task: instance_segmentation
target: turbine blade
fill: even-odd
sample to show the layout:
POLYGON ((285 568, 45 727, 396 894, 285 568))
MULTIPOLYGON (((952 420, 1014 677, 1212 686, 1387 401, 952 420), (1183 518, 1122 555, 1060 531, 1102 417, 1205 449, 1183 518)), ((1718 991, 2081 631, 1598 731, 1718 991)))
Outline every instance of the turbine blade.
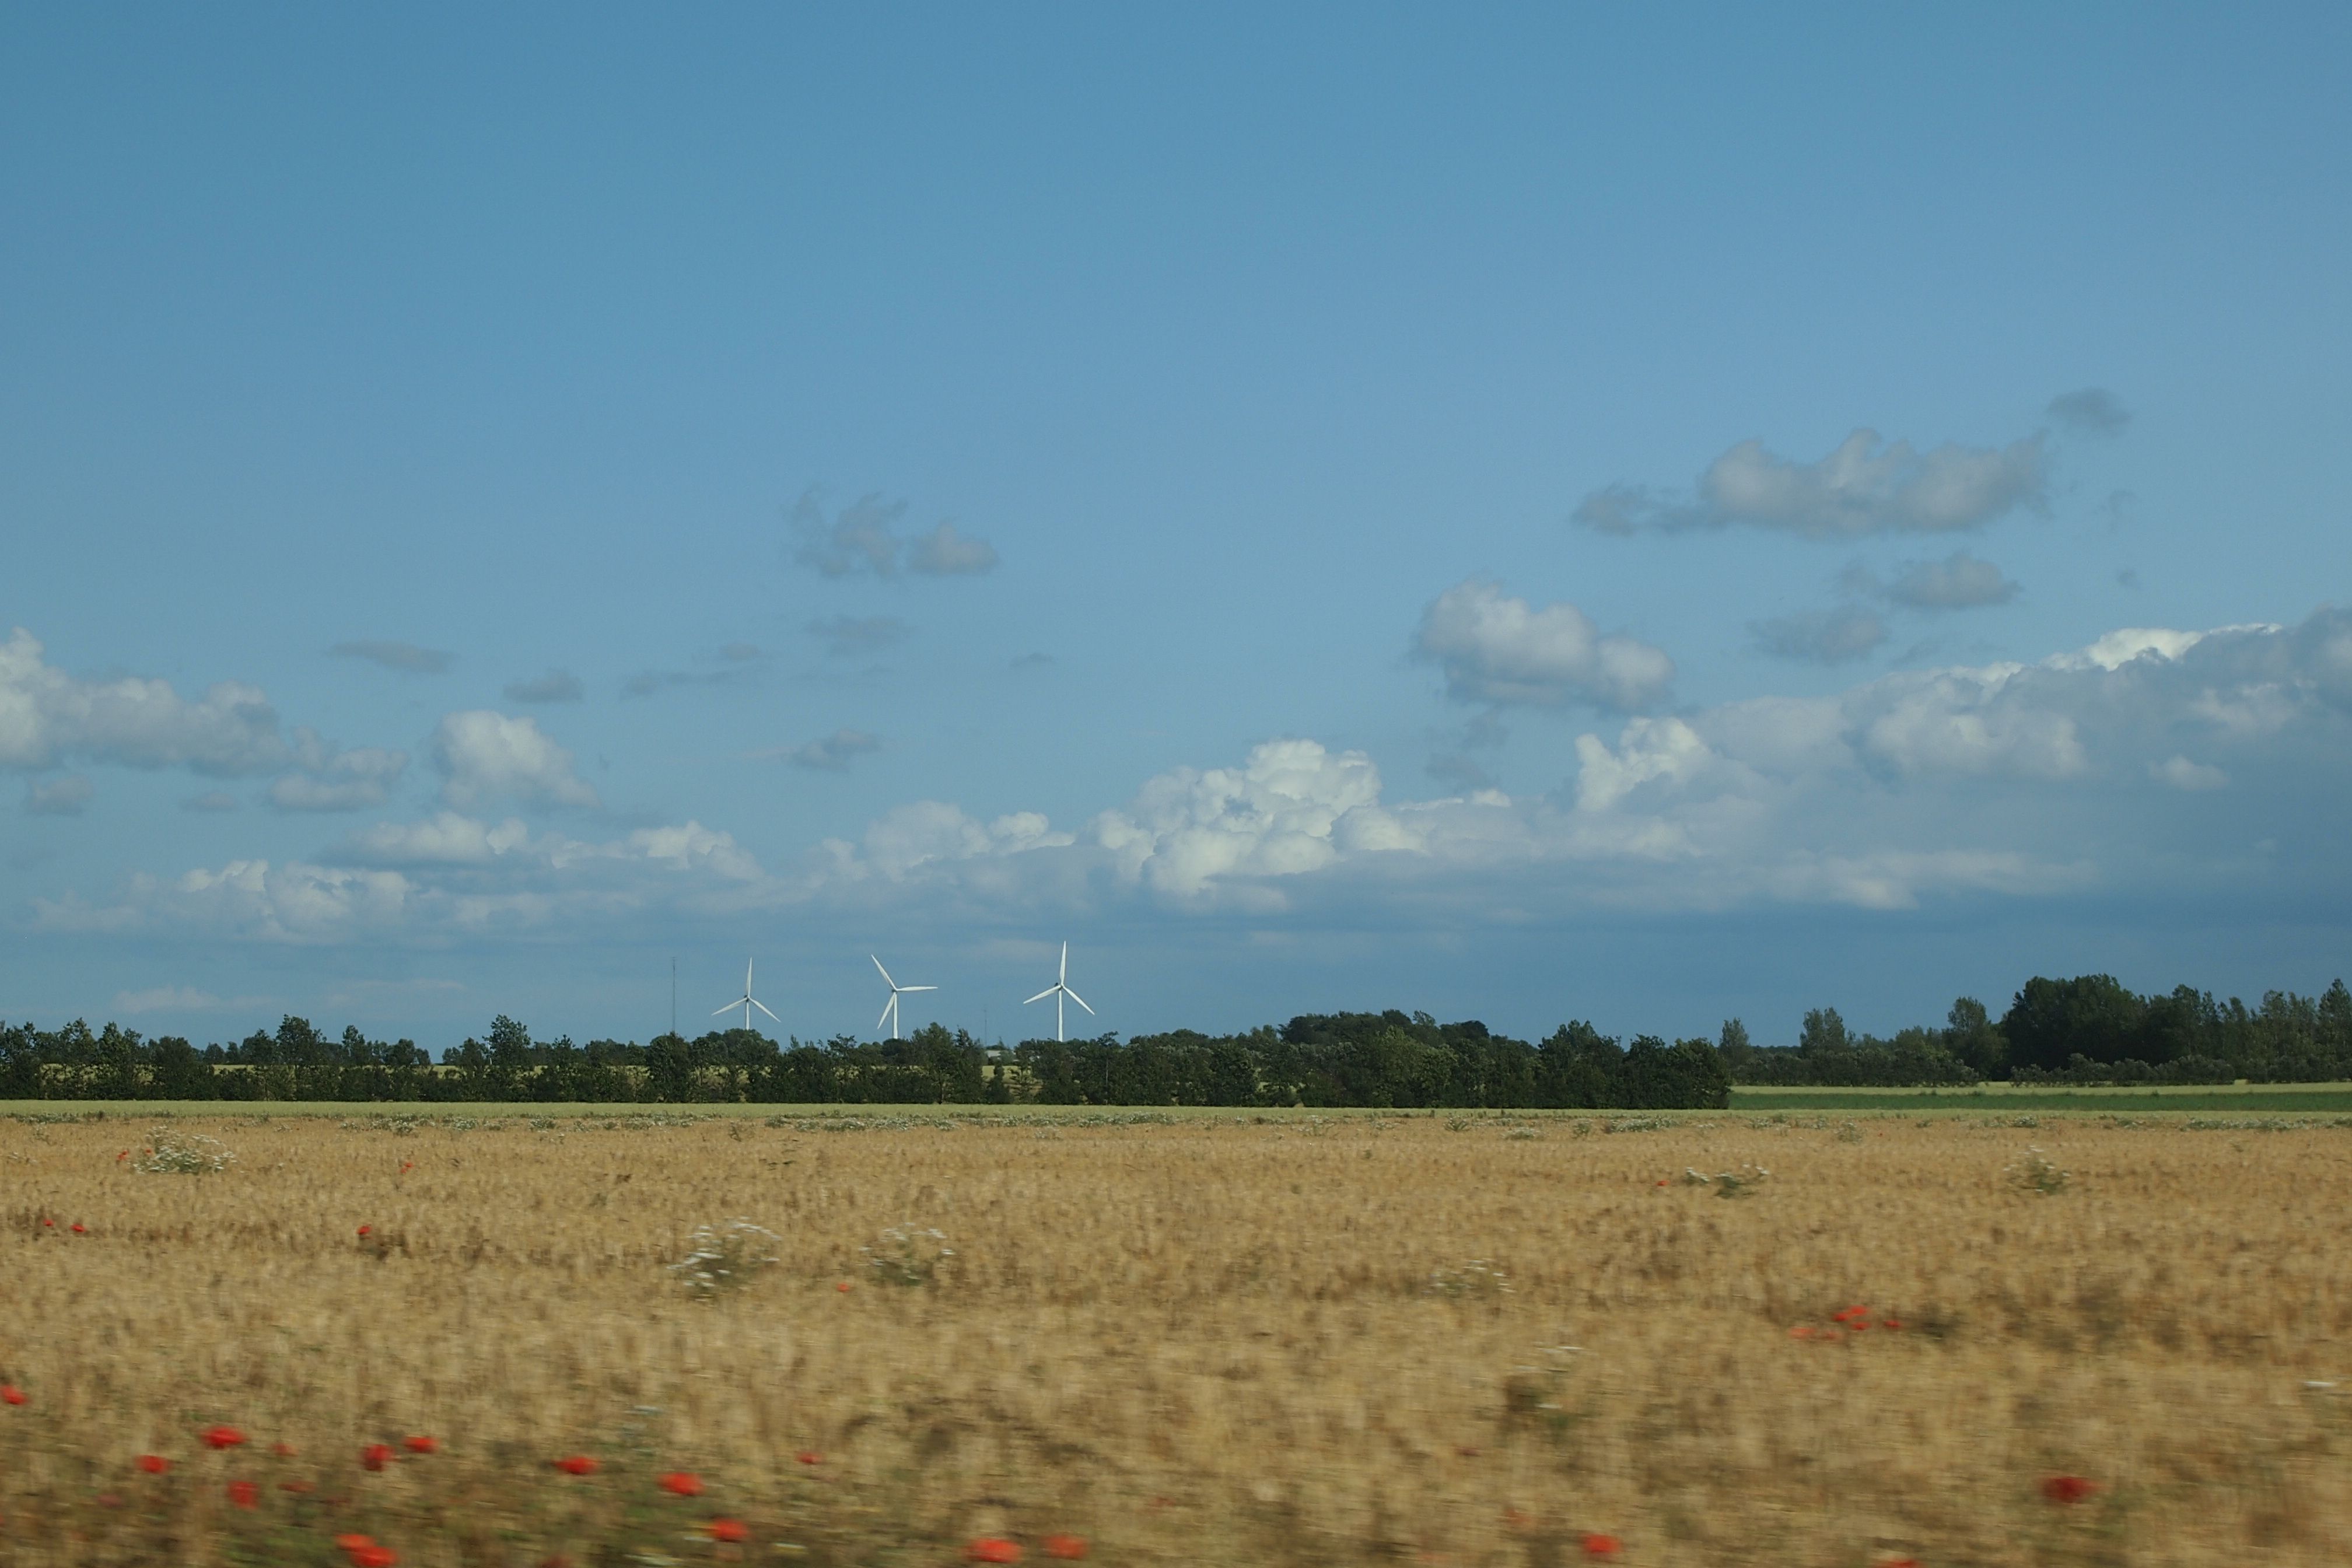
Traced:
POLYGON ((929 992, 939 989, 938 985, 930 984, 912 985, 895 988, 901 993, 929 992))
POLYGON ((1054 987, 1050 987, 1025 1000, 1024 1005, 1028 1005, 1044 999, 1054 994, 1062 988, 1058 984, 1054 987))
POLYGON ((1067 958, 1068 944, 1066 941, 1062 944, 1058 981, 1066 982, 1067 958))
POLYGON ((896 1007, 896 995, 895 992, 877 1019, 877 1030, 892 1020, 896 1007))
POLYGON ((740 998, 713 1010, 713 1016, 723 1014, 743 1005, 745 998, 740 998))
POLYGON ((1065 988, 1071 1000, 1074 1001, 1091 1015, 1095 1012, 1087 1003, 1073 991, 1068 991, 1065 988))
POLYGON ((877 956, 869 954, 870 959, 887 984, 897 989, 886 968, 882 965, 877 956))
POLYGON ((751 1005, 757 1007, 759 1011, 770 1016, 772 1020, 781 1023, 780 1018, 763 1004, 759 1002, 755 999, 751 999, 751 1005))

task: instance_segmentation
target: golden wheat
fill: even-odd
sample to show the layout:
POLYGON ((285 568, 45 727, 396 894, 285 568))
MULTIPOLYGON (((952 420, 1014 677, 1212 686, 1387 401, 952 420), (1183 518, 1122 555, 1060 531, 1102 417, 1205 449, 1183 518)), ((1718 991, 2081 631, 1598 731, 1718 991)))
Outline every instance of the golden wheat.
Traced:
POLYGON ((2352 1131, 1989 1123, 1439 1116, 1123 1119, 426 1121, 304 1118, 191 1121, 236 1155, 219 1173, 148 1173, 142 1121, 0 1123, 0 1375, 25 1401, 0 1410, 0 1560, 12 1563, 333 1562, 338 1533, 367 1533, 413 1565, 679 1561, 948 1563, 977 1538, 1082 1537, 1100 1563, 1545 1564, 1580 1560, 1588 1533, 1618 1537, 1624 1564, 2185 1564, 2352 1562, 2352 1378, 2336 1389, 2352 1318, 2352 1131), (740 1216, 768 1229, 774 1263, 738 1288, 690 1290, 673 1270, 698 1227, 740 1216), (884 1272, 868 1251, 896 1225, 939 1230, 947 1256, 884 1272), (362 1450, 413 1434, 440 1446, 367 1471, 362 1450), (2063 1182, 2045 1194, 2021 1179, 2037 1146, 2063 1182), (2070 1506, 2042 1493, 2062 1473, 2099 1489, 2070 1506), (693 1471, 705 1493, 669 1497, 654 1478, 693 1471), (252 1439, 215 1453, 198 1436, 215 1423, 252 1439), (1823 1337, 1853 1305, 1871 1308, 1864 1331, 1823 1337), (716 1517, 749 1525, 740 1547, 709 1538, 716 1517), (260 1482, 257 1508, 233 1504, 228 1481, 260 1482), (600 1461, 592 1477, 550 1467, 572 1453, 600 1461), (1690 1178, 1750 1168, 1739 1191, 1690 1178))

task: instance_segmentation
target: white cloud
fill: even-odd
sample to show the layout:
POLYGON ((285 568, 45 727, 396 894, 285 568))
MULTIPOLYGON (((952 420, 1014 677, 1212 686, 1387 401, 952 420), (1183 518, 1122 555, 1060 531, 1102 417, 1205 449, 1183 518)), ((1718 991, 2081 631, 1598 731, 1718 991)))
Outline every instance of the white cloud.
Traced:
POLYGON ((1577 804, 1580 810, 1606 810, 1617 805, 1638 785, 1657 779, 1686 781, 1714 758, 1714 753, 1696 731, 1679 718, 1637 719, 1628 724, 1614 752, 1593 734, 1578 737, 1577 804))
POLYGON ((1968 447, 1948 443, 1923 453, 1900 439, 1888 445, 1874 430, 1855 429, 1828 456, 1808 464, 1780 458, 1753 439, 1738 444, 1714 460, 1701 477, 1695 497, 1676 501, 1637 487, 1613 486, 1588 496, 1575 510, 1576 521, 1602 531, 1678 531, 1747 525, 1816 539, 1850 539, 1882 533, 1926 533, 1975 529, 2021 508, 2039 509, 2046 498, 2049 468, 2041 436, 2029 437, 2003 447, 1968 447))
MULTIPOLYGON (((1330 753, 1310 739, 1261 743, 1238 769, 1176 770, 1150 780, 1126 809, 1100 814, 1088 835, 1108 852, 1122 878, 1181 899, 1201 899, 1219 884, 1256 883, 1324 869, 1346 854, 1413 848, 1417 842, 1394 816, 1380 809, 1381 780, 1377 768, 1360 752, 1330 753)), ((1273 896, 1260 886, 1261 900, 1273 896)))
POLYGON ((28 781, 23 809, 29 816, 79 816, 95 795, 95 787, 88 778, 79 775, 65 775, 49 781, 28 781))
POLYGON ((451 805, 464 810, 488 799, 509 797, 541 805, 593 806, 600 803, 594 791, 576 774, 572 754, 547 736, 530 717, 508 717, 488 710, 451 713, 443 719, 432 741, 434 764, 445 776, 442 797, 451 805))
POLYGON ((215 683, 198 702, 187 702, 166 681, 126 676, 109 679, 82 679, 47 664, 42 645, 21 626, 0 647, 0 766, 37 771, 68 760, 148 768, 183 765, 208 774, 238 775, 275 771, 287 756, 275 713, 261 689, 237 682, 215 683))
POLYGON ((382 822, 371 825, 348 842, 348 851, 369 863, 409 867, 423 865, 482 865, 528 845, 530 836, 520 819, 509 817, 495 826, 454 811, 444 811, 426 820, 404 823, 382 822))
POLYGON ((168 881, 135 877, 121 902, 94 907, 72 899, 36 901, 37 922, 47 930, 129 931, 153 926, 186 928, 208 936, 289 943, 320 943, 345 941, 400 926, 406 912, 409 886, 400 874, 255 859, 231 861, 217 870, 197 869, 168 881))
POLYGON ((262 997, 223 998, 195 987, 167 985, 119 992, 110 1005, 114 1014, 133 1016, 156 1013, 181 1013, 246 1009, 260 1005, 262 997))
POLYGON ((1507 596, 1494 582, 1473 578, 1448 590, 1426 608, 1415 639, 1414 653, 1444 668, 1450 695, 1462 701, 1549 706, 1580 703, 1627 710, 1647 706, 1663 699, 1674 675, 1674 663, 1663 650, 1625 636, 1601 636, 1583 611, 1565 602, 1535 608, 1527 600, 1507 596))

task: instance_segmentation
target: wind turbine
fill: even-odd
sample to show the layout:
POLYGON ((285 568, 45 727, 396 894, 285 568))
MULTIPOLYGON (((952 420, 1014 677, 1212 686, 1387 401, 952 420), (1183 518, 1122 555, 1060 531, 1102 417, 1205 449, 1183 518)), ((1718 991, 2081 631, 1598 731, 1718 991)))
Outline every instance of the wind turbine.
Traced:
POLYGON ((1037 1002, 1050 995, 1056 998, 1057 1041, 1064 1040, 1064 998, 1076 1002, 1092 1016, 1094 1010, 1066 984, 1067 944, 1066 940, 1063 945, 1057 981, 1055 984, 1025 1000, 1024 1005, 1037 1002))
POLYGON ((714 1010, 713 1016, 724 1014, 740 1005, 744 1009, 743 1027, 747 1033, 752 1029, 751 1010, 754 1007, 780 1024, 781 1020, 763 1004, 757 1001, 751 994, 752 978, 752 961, 747 959, 746 978, 743 995, 714 1010))
POLYGON ((868 954, 889 988, 890 995, 877 1027, 887 1022, 890 1029, 889 1038, 897 1040, 899 1021, 898 1000, 901 994, 933 991, 939 988, 934 984, 899 986, 892 979, 877 956, 868 954))

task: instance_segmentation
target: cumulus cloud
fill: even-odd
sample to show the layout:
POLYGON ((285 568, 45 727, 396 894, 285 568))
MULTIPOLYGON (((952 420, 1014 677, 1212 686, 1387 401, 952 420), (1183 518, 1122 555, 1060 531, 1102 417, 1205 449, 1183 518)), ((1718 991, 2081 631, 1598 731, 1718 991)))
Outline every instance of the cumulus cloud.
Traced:
POLYGON ((2045 503, 2050 468, 2042 436, 2031 436, 2002 447, 1971 447, 1948 443, 1923 453, 1901 439, 1889 444, 1872 429, 1855 429, 1828 456, 1809 464, 1779 457, 1753 439, 1738 444, 1715 459, 1701 476, 1694 495, 1677 499, 1638 487, 1612 486, 1588 495, 1572 515, 1583 526, 1612 533, 1753 526, 1813 539, 1851 539, 1883 533, 1927 533, 1976 529, 2020 509, 2038 510, 2045 503))
POLYGON ((307 727, 297 727, 293 736, 293 749, 299 772, 290 773, 274 781, 268 794, 271 804, 282 811, 325 812, 358 810, 383 805, 391 786, 404 771, 410 759, 405 752, 381 748, 341 749, 333 747, 307 727))
POLYGON ((987 541, 961 534, 951 521, 942 521, 925 532, 903 537, 899 531, 909 509, 906 500, 887 501, 878 494, 866 494, 828 519, 816 490, 805 492, 788 511, 788 526, 794 539, 793 560, 830 578, 860 575, 891 578, 899 572, 902 551, 908 571, 925 575, 975 575, 992 570, 999 563, 998 553, 987 541))
POLYGON ((1999 567, 1960 550, 1939 561, 1920 561, 1906 564, 1890 580, 1882 584, 1864 570, 1852 574, 1855 586, 1906 607, 1924 610, 1950 610, 2006 603, 2020 591, 2019 584, 2006 577, 1999 567))
POLYGON ((921 575, 974 575, 988 573, 999 563, 998 552, 987 541, 961 536, 951 521, 941 521, 935 529, 908 542, 908 568, 921 575))
POLYGON ((259 1003, 257 998, 238 998, 232 1002, 194 986, 163 986, 118 992, 110 1007, 113 1014, 133 1016, 156 1013, 179 1013, 215 1011, 233 1006, 240 1008, 259 1003))
POLYGON ((425 648, 402 640, 362 640, 338 643, 329 650, 331 657, 356 658, 407 673, 442 673, 451 666, 452 655, 446 651, 425 648))
POLYGON ((577 677, 568 670, 556 668, 536 677, 509 682, 502 690, 509 701, 531 704, 568 703, 582 700, 584 694, 583 685, 577 677))
POLYGON ((905 622, 888 616, 860 617, 843 616, 809 622, 806 630, 824 642, 827 653, 837 657, 873 653, 903 640, 911 628, 905 622))
POLYGON ((67 775, 47 781, 29 781, 23 808, 26 814, 39 816, 79 816, 95 795, 95 787, 88 778, 79 775, 67 775))
POLYGON ((0 647, 0 766, 36 772, 67 760, 147 768, 186 766, 199 772, 231 776, 273 772, 287 757, 276 714, 261 689, 230 681, 214 685, 196 703, 184 700, 167 681, 132 677, 92 680, 75 677, 47 664, 42 645, 21 626, 0 647))
POLYGON ((443 719, 431 742, 434 765, 444 776, 442 796, 448 805, 464 810, 488 799, 511 798, 540 805, 594 806, 599 804, 595 791, 578 776, 572 753, 549 738, 529 717, 509 717, 488 710, 451 713, 443 719))
POLYGON ((1858 606, 1844 605, 1753 622, 1748 629, 1758 648, 1775 657, 1829 665, 1849 662, 1869 655, 1886 640, 1887 631, 1878 616, 1858 606))
POLYGON ((408 883, 397 873, 254 859, 231 861, 218 869, 195 869, 168 881, 135 877, 121 901, 95 907, 73 899, 35 901, 37 922, 45 929, 73 931, 131 931, 156 926, 191 929, 210 936, 289 943, 326 943, 399 927, 406 911, 408 883))
POLYGON ((1452 698, 1465 701, 1553 706, 1579 703, 1622 710, 1642 708, 1663 700, 1674 676, 1674 663, 1663 650, 1622 635, 1602 636, 1580 608, 1564 602, 1536 608, 1524 599, 1507 596, 1496 582, 1472 578, 1445 592, 1426 608, 1415 639, 1415 656, 1441 666, 1452 698))
POLYGON ((2047 406, 2046 416, 2062 428, 2079 435, 2111 436, 2120 433, 2130 422, 2132 415, 2113 392, 2098 387, 2086 387, 2057 395, 2047 406))
POLYGON ((878 751, 882 745, 878 738, 866 731, 844 727, 828 735, 783 751, 780 754, 793 766, 813 770, 837 772, 845 771, 856 757, 878 751))

